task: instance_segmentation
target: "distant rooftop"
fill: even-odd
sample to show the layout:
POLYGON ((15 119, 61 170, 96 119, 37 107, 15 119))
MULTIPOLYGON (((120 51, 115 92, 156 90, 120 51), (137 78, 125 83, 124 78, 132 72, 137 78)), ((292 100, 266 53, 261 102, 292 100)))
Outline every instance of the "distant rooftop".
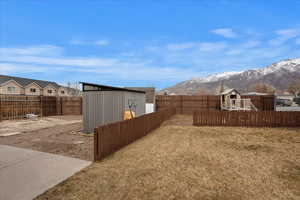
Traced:
POLYGON ((51 84, 55 87, 57 88, 61 86, 57 84, 57 83, 49 81, 40 80, 24 78, 11 76, 4 75, 0 75, 0 85, 5 83, 11 80, 13 80, 17 82, 19 84, 24 87, 32 83, 36 83, 37 84, 42 88, 46 87, 47 85, 51 84))

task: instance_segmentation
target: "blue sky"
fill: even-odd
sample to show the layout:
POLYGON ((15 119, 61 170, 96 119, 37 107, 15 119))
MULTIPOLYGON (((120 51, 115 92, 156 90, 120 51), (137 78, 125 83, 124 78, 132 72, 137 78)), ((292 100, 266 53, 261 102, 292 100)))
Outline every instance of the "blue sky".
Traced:
POLYGON ((153 0, 133 1, 117 0, 112 1, 104 0, 88 0, 84 1, 68 0, 61 1, 49 0, 26 0, 18 1, 0 0, 0 74, 3 74, 55 81, 62 84, 68 82, 83 81, 118 86, 154 86, 161 89, 187 79, 227 71, 237 71, 264 66, 282 59, 300 57, 300 0, 275 1, 243 0, 153 0))

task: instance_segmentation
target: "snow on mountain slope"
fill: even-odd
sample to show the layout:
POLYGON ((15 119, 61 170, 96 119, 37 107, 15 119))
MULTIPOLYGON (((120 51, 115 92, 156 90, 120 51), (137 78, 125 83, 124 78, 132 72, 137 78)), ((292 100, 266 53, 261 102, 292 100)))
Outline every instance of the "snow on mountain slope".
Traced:
POLYGON ((240 72, 226 72, 210 75, 206 77, 193 78, 189 80, 179 83, 169 88, 164 89, 159 93, 166 92, 176 94, 192 94, 196 92, 199 88, 203 88, 209 91, 214 93, 222 81, 229 87, 235 88, 243 91, 247 91, 250 85, 258 82, 262 82, 272 86, 277 89, 284 90, 288 88, 290 84, 295 82, 300 79, 300 57, 295 59, 290 59, 276 62, 266 67, 262 68, 252 69, 240 72))
POLYGON ((284 61, 277 62, 270 65, 266 67, 261 69, 258 69, 256 70, 264 75, 278 71, 283 69, 292 72, 296 71, 300 69, 300 58, 295 58, 297 59, 282 60, 284 61))
POLYGON ((239 74, 242 72, 236 72, 232 71, 234 72, 226 72, 210 75, 206 77, 194 78, 189 81, 202 82, 209 82, 221 80, 231 77, 233 75, 239 74))

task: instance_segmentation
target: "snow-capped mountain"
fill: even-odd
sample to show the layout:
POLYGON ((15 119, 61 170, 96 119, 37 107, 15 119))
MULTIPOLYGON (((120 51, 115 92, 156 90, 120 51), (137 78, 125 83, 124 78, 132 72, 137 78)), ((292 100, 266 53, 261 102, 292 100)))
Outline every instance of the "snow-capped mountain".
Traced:
POLYGON ((195 78, 179 83, 174 86, 165 89, 159 92, 161 94, 166 92, 169 94, 195 94, 200 88, 208 91, 212 93, 216 93, 222 81, 225 86, 232 88, 235 88, 243 92, 248 91, 249 87, 253 84, 258 82, 267 84, 273 87, 278 90, 282 91, 287 89, 290 85, 300 80, 300 58, 295 59, 289 59, 274 63, 264 68, 252 69, 240 72, 227 72, 216 74, 210 75, 206 77, 195 78))
POLYGON ((191 81, 200 82, 198 83, 203 82, 201 83, 207 82, 211 82, 220 80, 224 80, 224 79, 228 78, 233 75, 239 74, 242 72, 225 72, 221 73, 210 75, 206 77, 194 78, 189 81, 191 81))

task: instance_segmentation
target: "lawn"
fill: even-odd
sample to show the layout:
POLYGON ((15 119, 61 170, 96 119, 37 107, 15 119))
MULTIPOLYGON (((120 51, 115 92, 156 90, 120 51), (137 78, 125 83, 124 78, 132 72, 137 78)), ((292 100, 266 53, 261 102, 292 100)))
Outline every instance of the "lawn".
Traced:
POLYGON ((273 199, 300 199, 300 129, 268 128, 204 127, 193 127, 188 121, 192 119, 188 116, 176 116, 149 135, 126 147, 100 162, 95 163, 37 198, 38 199, 99 199, 103 200, 132 199, 151 199, 155 200, 176 199, 232 200, 243 199, 273 199))

